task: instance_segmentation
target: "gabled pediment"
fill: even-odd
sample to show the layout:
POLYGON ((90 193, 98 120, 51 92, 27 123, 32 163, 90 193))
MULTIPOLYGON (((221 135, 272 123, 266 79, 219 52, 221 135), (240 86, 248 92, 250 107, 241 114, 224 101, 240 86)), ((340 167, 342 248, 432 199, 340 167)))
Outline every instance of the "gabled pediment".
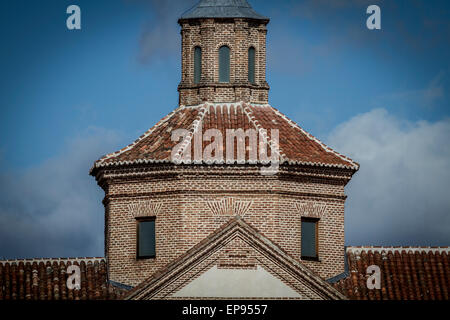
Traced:
POLYGON ((164 299, 209 298, 264 298, 330 299, 346 299, 343 295, 324 280, 306 267, 300 262, 292 258, 276 245, 239 217, 232 219, 194 247, 130 291, 125 299, 164 299))

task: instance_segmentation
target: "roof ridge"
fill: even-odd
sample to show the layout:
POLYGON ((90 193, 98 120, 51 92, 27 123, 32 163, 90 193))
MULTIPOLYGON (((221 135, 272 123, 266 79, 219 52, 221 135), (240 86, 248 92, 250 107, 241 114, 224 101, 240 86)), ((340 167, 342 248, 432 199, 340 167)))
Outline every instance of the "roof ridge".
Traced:
POLYGON ((289 118, 280 111, 272 106, 270 106, 275 112, 276 113, 286 121, 293 127, 299 130, 307 137, 311 140, 319 144, 326 152, 330 152, 332 153, 341 159, 345 161, 350 162, 355 169, 358 170, 360 166, 357 162, 353 161, 352 159, 341 154, 330 147, 328 146, 316 137, 306 131, 295 122, 289 118))
MULTIPOLYGON (((279 161, 280 163, 284 162, 287 158, 280 145, 281 144, 274 142, 272 136, 268 142, 267 133, 267 129, 264 128, 260 125, 258 120, 249 106, 254 107, 261 107, 259 106, 255 106, 251 103, 247 105, 247 104, 243 103, 243 110, 246 114, 250 122, 251 122, 258 132, 260 136, 262 136, 264 140, 270 147, 272 153, 272 149, 273 150, 278 153, 279 157, 279 161), (272 143, 276 148, 272 148, 272 143), (251 113, 253 116, 252 118, 250 115, 251 113), (246 108, 250 110, 246 110, 246 109, 246 108)), ((270 105, 266 105, 269 107, 270 107, 270 105)), ((264 104, 263 107, 266 107, 264 104)))
MULTIPOLYGON (((174 159, 170 159, 173 161, 178 161, 183 162, 182 157, 182 155, 187 147, 191 147, 191 143, 192 139, 196 132, 198 132, 199 127, 201 126, 206 113, 209 113, 209 107, 208 103, 204 103, 198 106, 200 110, 198 115, 197 116, 192 122, 190 126, 189 133, 184 139, 181 144, 180 148, 178 149, 174 155, 174 159)), ((197 159, 194 159, 193 163, 197 163, 197 159)), ((187 162, 187 163, 191 163, 191 162, 190 158, 187 162)))

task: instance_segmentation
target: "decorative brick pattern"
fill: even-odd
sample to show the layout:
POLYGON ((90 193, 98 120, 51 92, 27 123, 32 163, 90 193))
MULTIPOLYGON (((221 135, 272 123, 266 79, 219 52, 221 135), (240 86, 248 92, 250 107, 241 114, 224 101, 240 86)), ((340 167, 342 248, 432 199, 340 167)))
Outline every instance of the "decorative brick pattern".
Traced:
POLYGON ((219 256, 217 266, 220 269, 256 269, 257 264, 257 258, 255 252, 246 246, 245 242, 240 238, 236 237, 226 245, 219 256))
POLYGON ((222 218, 222 217, 227 220, 234 216, 245 217, 246 212, 247 212, 252 204, 252 201, 239 201, 232 198, 226 198, 220 201, 207 201, 207 205, 215 216, 222 218))
POLYGON ((162 203, 156 203, 149 201, 145 202, 143 202, 131 204, 128 206, 129 213, 133 215, 133 217, 137 218, 138 217, 147 217, 158 216, 160 212, 162 207, 162 203))
POLYGON ((321 219, 325 216, 326 212, 326 205, 321 203, 315 203, 311 201, 307 201, 309 202, 298 202, 294 203, 295 208, 300 215, 304 217, 308 217, 321 219))

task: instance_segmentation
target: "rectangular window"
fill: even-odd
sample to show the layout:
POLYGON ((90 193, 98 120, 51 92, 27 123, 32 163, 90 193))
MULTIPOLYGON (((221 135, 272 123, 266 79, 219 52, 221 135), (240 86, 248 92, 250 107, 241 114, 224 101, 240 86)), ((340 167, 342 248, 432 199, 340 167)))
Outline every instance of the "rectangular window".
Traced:
POLYGON ((319 219, 309 218, 301 218, 301 253, 302 259, 309 260, 318 260, 318 225, 319 219))
POLYGON ((155 228, 155 218, 145 218, 137 220, 137 259, 154 258, 156 255, 156 251, 155 228))

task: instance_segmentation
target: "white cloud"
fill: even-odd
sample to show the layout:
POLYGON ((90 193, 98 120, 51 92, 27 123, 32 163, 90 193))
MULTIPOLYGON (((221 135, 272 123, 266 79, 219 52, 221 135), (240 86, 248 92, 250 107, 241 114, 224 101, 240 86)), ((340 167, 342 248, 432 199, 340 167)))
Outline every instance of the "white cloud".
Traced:
POLYGON ((329 145, 352 158, 361 164, 361 169, 353 178, 346 190, 348 195, 346 210, 346 242, 351 245, 448 245, 450 241, 450 147, 448 140, 450 136, 450 120, 448 119, 432 123, 422 121, 414 123, 400 120, 391 115, 385 109, 375 109, 370 112, 359 115, 340 125, 331 133, 328 139, 329 145))
POLYGON ((94 161, 106 153, 118 149, 119 137, 115 132, 94 128, 70 140, 61 154, 35 167, 24 171, 0 173, 0 191, 2 195, 0 199, 0 258, 90 256, 103 255, 104 233, 104 212, 102 202, 103 192, 97 185, 94 178, 89 175, 89 170, 94 161))

